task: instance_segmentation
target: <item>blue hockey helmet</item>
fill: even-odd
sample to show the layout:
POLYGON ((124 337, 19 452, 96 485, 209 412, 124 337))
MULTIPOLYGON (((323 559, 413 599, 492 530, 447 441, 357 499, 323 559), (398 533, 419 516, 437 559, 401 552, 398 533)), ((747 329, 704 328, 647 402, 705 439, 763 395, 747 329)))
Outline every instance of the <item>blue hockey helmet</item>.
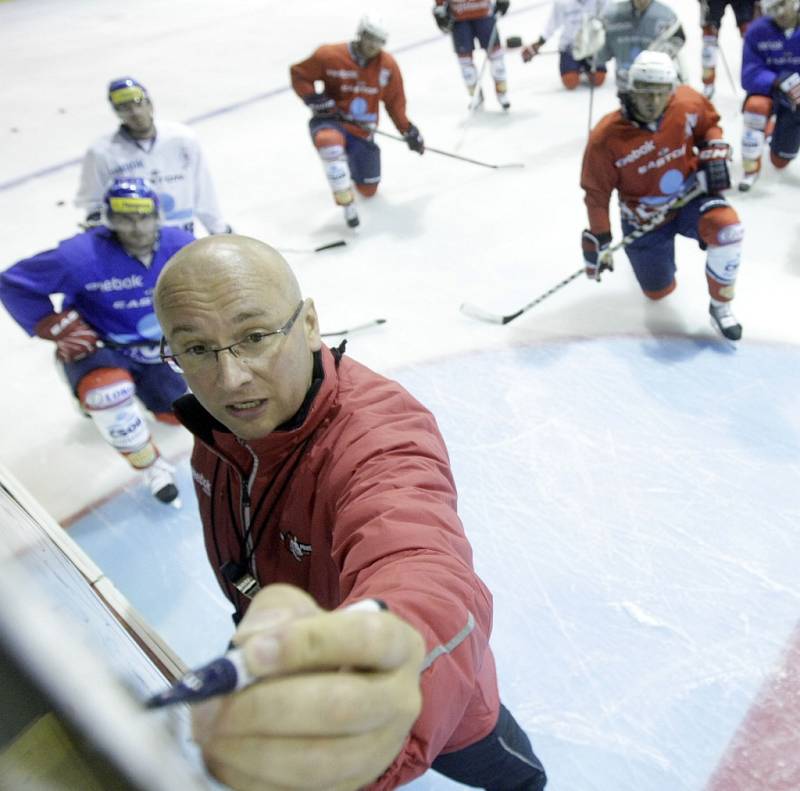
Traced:
POLYGON ((105 193, 104 202, 106 213, 143 215, 152 214, 157 214, 159 209, 159 200, 157 194, 146 180, 142 178, 119 178, 114 180, 105 193))
POLYGON ((149 94, 144 86, 136 80, 130 77, 124 77, 110 81, 108 88, 108 98, 113 107, 115 108, 122 104, 129 102, 140 102, 149 98, 149 94))

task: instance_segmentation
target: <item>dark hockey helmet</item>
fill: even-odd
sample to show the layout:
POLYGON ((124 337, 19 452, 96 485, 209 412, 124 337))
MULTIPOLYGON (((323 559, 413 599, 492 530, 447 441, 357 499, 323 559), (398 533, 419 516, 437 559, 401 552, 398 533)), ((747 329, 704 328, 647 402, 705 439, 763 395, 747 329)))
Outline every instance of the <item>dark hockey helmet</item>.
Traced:
POLYGON ((136 214, 141 215, 159 213, 159 199, 157 194, 146 180, 142 178, 119 178, 114 180, 106 192, 104 198, 105 213, 126 214, 136 214))
POLYGON ((108 88, 108 98, 113 107, 115 108, 122 104, 130 102, 140 102, 149 99, 149 95, 145 87, 136 80, 130 77, 123 77, 110 81, 108 88))

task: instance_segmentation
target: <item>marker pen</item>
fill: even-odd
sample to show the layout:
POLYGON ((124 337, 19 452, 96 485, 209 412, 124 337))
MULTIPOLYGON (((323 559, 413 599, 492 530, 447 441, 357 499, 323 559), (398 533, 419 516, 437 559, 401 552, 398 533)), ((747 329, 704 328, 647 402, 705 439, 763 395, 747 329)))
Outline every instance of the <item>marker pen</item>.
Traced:
MULTIPOLYGON (((249 672, 245 664, 243 650, 234 647, 223 656, 210 662, 202 667, 188 672, 174 685, 166 690, 151 697, 145 704, 146 708, 154 709, 180 703, 195 703, 217 696, 238 691, 260 679, 249 672)), ((379 612, 387 609, 385 603, 376 599, 365 599, 352 603, 341 610, 345 612, 379 612)))

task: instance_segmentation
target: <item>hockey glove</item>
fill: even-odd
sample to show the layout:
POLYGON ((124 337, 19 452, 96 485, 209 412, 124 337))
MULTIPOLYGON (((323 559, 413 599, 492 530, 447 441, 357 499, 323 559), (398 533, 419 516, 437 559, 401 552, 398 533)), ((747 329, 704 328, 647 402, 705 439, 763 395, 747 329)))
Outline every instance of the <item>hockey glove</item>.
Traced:
POLYGON ((433 9, 433 14, 437 25, 442 32, 448 33, 452 31, 453 27, 453 20, 448 6, 446 5, 436 5, 433 9))
POLYGON ((546 40, 544 37, 540 36, 537 41, 523 48, 521 52, 522 60, 526 63, 532 60, 539 52, 539 51, 544 44, 546 40))
POLYGON ((312 111, 315 118, 337 118, 339 114, 337 109, 335 101, 324 93, 318 94, 307 95, 303 100, 312 111))
POLYGON ((78 223, 79 227, 84 230, 88 230, 95 227, 102 225, 102 214, 99 209, 88 214, 83 222, 78 223))
POLYGON ((495 0, 495 13, 500 16, 504 16, 509 9, 510 5, 510 0, 495 0))
POLYGON ((98 347, 99 337, 94 331, 80 316, 76 310, 67 310, 59 313, 50 314, 44 317, 35 325, 34 332, 38 337, 55 342, 57 348, 56 355, 59 360, 65 363, 71 363, 82 359, 93 353, 98 347))
POLYGON ((781 80, 778 84, 779 89, 793 112, 797 111, 800 104, 800 75, 796 72, 781 80))
POLYGON ((705 174, 708 193, 717 193, 731 188, 731 178, 728 163, 732 155, 731 146, 723 140, 716 139, 702 143, 698 154, 700 168, 705 174))
POLYGON ((417 127, 411 124, 403 136, 410 150, 414 151, 422 155, 425 149, 424 141, 417 127))
POLYGON ((602 271, 613 271, 613 257, 608 251, 612 237, 610 232, 604 232, 596 235, 587 229, 582 232, 582 244, 585 274, 588 278, 600 282, 602 271))

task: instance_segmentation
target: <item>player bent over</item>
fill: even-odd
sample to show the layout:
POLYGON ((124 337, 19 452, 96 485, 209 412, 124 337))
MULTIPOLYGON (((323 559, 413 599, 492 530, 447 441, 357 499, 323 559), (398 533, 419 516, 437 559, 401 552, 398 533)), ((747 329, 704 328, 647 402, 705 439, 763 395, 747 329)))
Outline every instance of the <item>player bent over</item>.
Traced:
POLYGON ((771 163, 778 169, 785 168, 800 149, 800 16, 798 0, 762 0, 763 16, 752 24, 745 35, 742 64, 742 85, 747 94, 743 109, 743 129, 742 152, 744 176, 738 187, 743 191, 749 190, 758 178, 761 165, 761 155, 765 142, 769 142, 771 163))
POLYGON ((479 106, 483 101, 482 91, 478 84, 479 74, 473 60, 475 39, 486 52, 495 86, 496 97, 503 110, 510 110, 510 102, 507 95, 507 76, 504 55, 497 26, 497 17, 505 15, 510 7, 510 0, 495 0, 494 4, 489 0, 436 0, 433 12, 436 23, 442 31, 451 33, 454 47, 464 82, 471 97, 477 89, 480 93, 470 106, 479 106))
POLYGON ((736 23, 743 38, 754 17, 757 0, 700 0, 701 11, 702 45, 701 56, 703 92, 705 96, 709 98, 713 96, 719 50, 718 37, 721 23, 726 7, 730 5, 735 15, 736 23))
POLYGON ((602 86, 608 70, 604 64, 597 65, 591 56, 601 48, 606 36, 601 20, 606 4, 606 0, 553 0, 552 9, 543 31, 538 40, 522 49, 521 54, 523 61, 527 63, 533 59, 547 40, 561 27, 562 31, 558 46, 560 55, 559 62, 559 69, 563 85, 569 90, 573 90, 579 85, 581 76, 584 73, 592 86, 602 86), (601 35, 602 39, 587 47, 583 42, 591 35, 591 31, 595 31, 595 35, 601 35), (586 51, 590 52, 590 56, 586 56, 586 51))
POLYGON ((0 298, 12 317, 30 334, 56 343, 56 354, 74 394, 105 440, 137 470, 141 470, 153 495, 163 503, 179 502, 172 468, 159 454, 141 410, 133 396, 137 396, 160 422, 178 425, 172 411, 172 402, 187 391, 184 380, 159 359, 160 328, 151 301, 157 277, 170 257, 194 238, 181 228, 159 227, 158 196, 142 178, 115 180, 104 196, 105 222, 60 243, 57 248, 20 261, 0 275, 0 298), (62 309, 56 312, 51 298, 55 294, 64 294, 62 309))
POLYGON ((294 90, 312 111, 313 115, 309 123, 312 140, 319 153, 335 202, 343 207, 347 224, 355 228, 359 223, 353 187, 365 198, 376 194, 381 175, 380 150, 373 139, 379 116, 379 102, 383 101, 386 111, 412 151, 424 154, 424 142, 419 130, 406 117, 406 100, 401 72, 395 58, 383 49, 389 35, 383 22, 376 17, 366 15, 360 20, 355 41, 320 46, 309 58, 290 67, 291 84, 294 90), (322 93, 316 92, 314 81, 323 82, 322 93))
POLYGON ((590 224, 581 237, 586 275, 599 281, 602 270, 614 268, 607 251, 611 241, 609 205, 612 192, 616 189, 619 198, 623 233, 627 235, 657 217, 659 207, 689 191, 697 181, 701 169, 708 190, 667 215, 664 222, 626 246, 626 252, 643 293, 652 300, 660 300, 676 289, 675 235, 696 239, 707 252, 706 269, 712 325, 730 341, 740 340, 742 328, 730 309, 740 260, 743 231, 738 215, 718 192, 731 187, 727 163, 731 148, 722 138, 718 114, 709 100, 687 85, 676 86, 677 73, 668 54, 646 50, 636 57, 629 71, 629 82, 622 108, 603 117, 591 132, 584 155, 581 180, 590 224))

